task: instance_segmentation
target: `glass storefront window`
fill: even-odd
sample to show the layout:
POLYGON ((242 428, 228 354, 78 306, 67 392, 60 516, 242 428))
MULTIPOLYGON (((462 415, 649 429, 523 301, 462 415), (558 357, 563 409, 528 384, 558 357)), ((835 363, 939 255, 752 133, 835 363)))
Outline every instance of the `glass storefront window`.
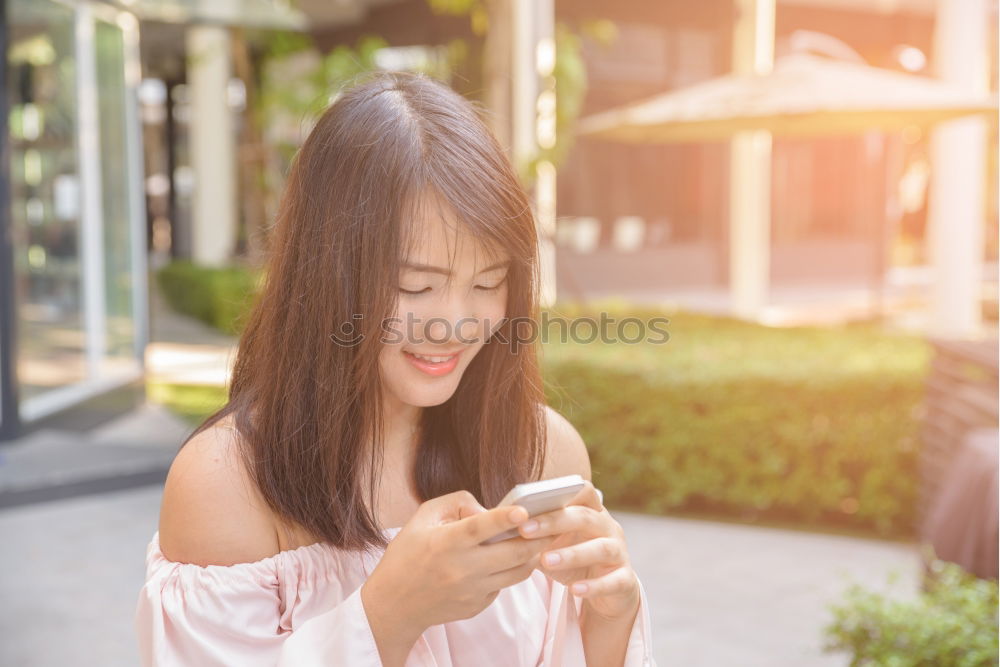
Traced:
POLYGON ((142 205, 141 140, 134 87, 138 85, 137 23, 132 15, 102 2, 43 0, 13 0, 7 4, 9 39, 7 57, 10 158, 10 202, 13 251, 16 374, 20 420, 32 421, 141 378, 145 309, 145 220, 142 205))
POLYGON ((124 363, 129 368, 133 362, 135 341, 132 290, 134 270, 132 259, 132 231, 129 218, 131 190, 126 139, 128 135, 121 130, 128 126, 125 113, 127 101, 125 80, 124 39, 120 26, 98 20, 95 27, 96 71, 98 90, 102 197, 105 304, 106 314, 105 364, 116 367, 124 363))
POLYGON ((81 200, 78 173, 77 136, 78 130, 74 10, 47 0, 15 0, 8 5, 10 32, 8 61, 11 203, 15 277, 14 291, 18 316, 17 331, 17 368, 22 402, 51 389, 83 381, 86 376, 86 365, 80 252, 81 200))

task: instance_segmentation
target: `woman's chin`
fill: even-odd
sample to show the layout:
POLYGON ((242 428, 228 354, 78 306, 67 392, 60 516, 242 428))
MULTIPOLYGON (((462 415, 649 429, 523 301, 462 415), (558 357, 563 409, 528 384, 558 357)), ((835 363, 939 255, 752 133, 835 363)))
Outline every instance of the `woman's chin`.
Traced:
POLYGON ((448 386, 439 388, 431 387, 412 388, 401 398, 404 402, 416 407, 430 407, 442 404, 446 402, 454 395, 455 386, 448 386))

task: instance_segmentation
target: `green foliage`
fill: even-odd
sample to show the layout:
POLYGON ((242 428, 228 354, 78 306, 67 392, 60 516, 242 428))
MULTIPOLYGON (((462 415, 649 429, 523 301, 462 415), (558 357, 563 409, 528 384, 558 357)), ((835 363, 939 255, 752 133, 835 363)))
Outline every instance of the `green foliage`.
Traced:
POLYGON ((888 535, 909 535, 914 522, 917 491, 917 418, 929 356, 928 344, 913 336, 884 333, 875 326, 769 328, 729 318, 665 311, 610 302, 585 306, 568 304, 548 313, 570 320, 597 319, 601 310, 615 319, 669 317, 667 343, 561 342, 553 324, 543 354, 548 400, 577 427, 590 450, 594 479, 610 505, 653 513, 692 512, 807 525, 823 525, 888 535))
POLYGON ((555 28, 556 59, 552 76, 555 80, 556 106, 556 141, 552 147, 541 148, 520 173, 526 183, 533 182, 535 169, 539 161, 548 161, 558 168, 564 163, 576 139, 575 128, 588 87, 586 67, 582 54, 582 40, 585 35, 601 44, 607 45, 617 39, 617 28, 613 22, 603 19, 582 22, 579 35, 563 22, 557 22, 555 28))
MULTIPOLYGON (((294 123, 313 122, 341 91, 360 75, 377 69, 374 53, 389 45, 384 39, 374 34, 366 34, 359 37, 354 47, 340 44, 323 56, 314 50, 312 41, 309 37, 296 33, 278 33, 271 38, 267 52, 258 102, 258 109, 265 124, 286 123, 291 119, 294 123)), ((288 161, 299 146, 300 137, 296 137, 278 146, 284 157, 288 161)))
MULTIPOLYGON (((567 23, 557 21, 554 28, 555 46, 555 61, 552 76, 556 100, 556 139, 553 146, 537 149, 534 154, 515 167, 523 183, 529 185, 534 182, 537 164, 541 161, 551 162, 557 168, 563 164, 574 142, 575 134, 575 122, 579 115, 587 88, 586 68, 582 55, 581 37, 585 35, 602 44, 608 45, 617 38, 617 30, 614 23, 606 19, 593 19, 581 22, 578 35, 567 23)), ((444 15, 469 16, 473 34, 481 38, 489 28, 488 13, 482 0, 427 0, 429 6, 433 12, 444 15)), ((465 40, 458 38, 448 43, 449 62, 454 63, 469 56, 470 50, 465 40)))
MULTIPOLYGON (((548 401, 574 424, 588 444, 595 482, 611 506, 657 514, 687 512, 816 527, 834 527, 889 536, 911 536, 918 489, 918 416, 931 349, 919 337, 888 333, 868 324, 833 327, 770 328, 730 318, 645 308, 620 302, 565 304, 545 312, 550 321, 579 322, 577 334, 587 336, 586 318, 598 319, 602 311, 619 322, 629 315, 647 323, 652 317, 669 318, 667 343, 586 343, 560 340, 558 323, 551 324, 541 349, 548 401)), ((243 269, 205 269, 178 262, 159 272, 159 282, 173 307, 228 331, 236 331, 237 305, 246 301, 256 281, 243 269)), ((623 333, 635 336, 632 324, 623 333)))
POLYGON ((239 334, 248 309, 259 288, 261 274, 241 267, 212 268, 199 266, 187 260, 177 260, 161 268, 156 275, 158 286, 170 306, 178 312, 189 315, 230 335, 239 334))
POLYGON ((467 15, 477 7, 482 5, 481 0, 428 0, 428 4, 433 11, 438 14, 463 15, 467 15))
POLYGON ((604 48, 609 47, 619 38, 619 32, 617 26, 613 21, 606 19, 591 19, 581 23, 581 33, 589 37, 604 48))
POLYGON ((553 72, 551 76, 554 80, 556 126, 555 131, 555 143, 550 147, 541 147, 522 165, 516 165, 523 183, 532 183, 535 179, 535 171, 539 162, 550 162, 557 168, 563 164, 575 140, 575 122, 579 116, 588 83, 581 50, 580 37, 561 21, 555 25, 555 45, 556 55, 553 72))
POLYGON ((998 665, 998 587, 996 579, 985 580, 974 577, 955 564, 933 559, 924 590, 915 600, 903 600, 867 590, 856 584, 847 591, 843 602, 830 607, 834 619, 824 630, 826 641, 824 648, 826 652, 845 651, 851 653, 851 667, 883 666, 900 667, 984 667, 998 665))
POLYGON ((146 393, 150 400, 164 406, 192 426, 199 426, 208 415, 225 405, 227 398, 227 391, 225 387, 219 386, 179 384, 172 384, 149 381, 146 386, 146 393))
POLYGON ((483 36, 488 29, 489 24, 488 17, 488 12, 482 0, 427 0, 429 6, 434 13, 442 15, 469 16, 471 28, 476 36, 483 36))
POLYGON ((313 44, 312 40, 308 33, 283 30, 263 30, 253 33, 255 41, 263 42, 263 60, 271 60, 284 57, 302 51, 312 48, 313 44))
MULTIPOLYGON (((359 38, 354 47, 339 45, 323 57, 317 53, 313 59, 302 58, 300 68, 292 77, 284 68, 267 66, 315 50, 311 38, 301 33, 281 31, 265 31, 257 39, 264 42, 263 73, 255 111, 264 127, 280 126, 291 118, 297 123, 311 122, 335 99, 340 90, 350 85, 359 75, 376 69, 375 52, 390 45, 380 36, 367 34, 359 38)), ((536 166, 539 161, 549 161, 557 168, 564 163, 575 140, 575 123, 580 114, 588 83, 582 53, 581 39, 586 36, 601 44, 610 44, 618 37, 614 22, 604 19, 582 21, 578 33, 565 23, 557 22, 555 26, 555 62, 552 77, 556 100, 556 138, 553 146, 537 149, 533 155, 515 167, 526 185, 534 183, 536 166)), ((488 13, 482 0, 426 0, 432 11, 444 15, 468 16, 474 36, 483 37, 488 29, 488 13)), ((477 54, 464 39, 457 38, 444 45, 448 67, 455 68, 477 54)), ((271 138, 286 169, 299 145, 301 137, 271 138)), ((429 63, 423 72, 438 79, 447 79, 449 73, 437 70, 437 65, 429 63)), ((281 186, 278 182, 267 182, 265 188, 275 191, 281 186)))

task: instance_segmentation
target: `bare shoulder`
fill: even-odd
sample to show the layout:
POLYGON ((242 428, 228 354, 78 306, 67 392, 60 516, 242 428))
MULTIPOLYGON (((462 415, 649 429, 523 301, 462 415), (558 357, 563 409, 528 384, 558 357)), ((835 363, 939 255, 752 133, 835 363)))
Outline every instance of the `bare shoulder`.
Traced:
POLYGON ((576 429, 565 417, 550 406, 545 405, 547 438, 545 462, 543 469, 542 479, 578 474, 586 480, 591 480, 591 467, 589 455, 585 443, 576 429))
POLYGON ((172 463, 166 479, 159 521, 159 539, 162 553, 169 560, 200 565, 229 565, 256 561, 274 555, 280 550, 273 514, 258 492, 238 453, 235 432, 231 430, 228 420, 224 420, 196 435, 182 447, 172 463))

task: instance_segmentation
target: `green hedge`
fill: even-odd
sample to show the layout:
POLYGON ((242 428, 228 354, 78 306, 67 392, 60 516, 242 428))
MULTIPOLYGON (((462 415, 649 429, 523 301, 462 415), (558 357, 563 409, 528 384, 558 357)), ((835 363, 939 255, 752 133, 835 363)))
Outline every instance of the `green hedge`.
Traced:
POLYGON ((232 335, 238 334, 243 326, 243 318, 253 297, 257 294, 261 273, 237 266, 218 268, 199 266, 187 260, 176 260, 162 267, 156 275, 161 292, 171 307, 178 312, 186 314, 217 328, 223 332, 232 335))
POLYGON ((668 317, 669 341, 664 344, 613 344, 560 342, 549 338, 543 349, 548 400, 578 428, 590 451, 594 480, 610 505, 656 514, 692 512, 750 520, 787 522, 896 536, 912 536, 917 494, 918 418, 930 349, 919 337, 885 333, 875 326, 769 328, 728 318, 632 307, 614 301, 603 304, 562 304, 555 310, 567 319, 597 317, 603 311, 614 317, 668 317))
POLYGON ((228 398, 226 387, 213 385, 180 384, 157 382, 150 380, 146 382, 146 394, 150 401, 162 405, 189 424, 192 428, 200 425, 207 416, 224 406, 228 398))
MULTIPOLYGON (((542 360, 548 401, 574 423, 589 447, 595 481, 610 506, 650 513, 686 513, 870 532, 893 537, 912 537, 917 495, 918 420, 931 347, 918 336, 886 333, 873 324, 826 327, 770 328, 733 319, 640 307, 617 301, 586 304, 562 304, 545 312, 548 318, 599 318, 601 311, 613 318, 669 318, 667 343, 615 344, 562 342, 552 335, 542 347, 542 360)), ((159 272, 159 282, 172 306, 231 333, 238 331, 240 310, 253 292, 257 276, 243 269, 205 269, 177 261, 159 272)))
POLYGON ((933 559, 924 590, 914 600, 902 600, 866 590, 855 584, 845 594, 844 601, 830 607, 834 619, 825 629, 825 652, 850 652, 852 667, 984 667, 997 665, 1000 658, 998 647, 998 587, 996 579, 983 580, 968 574, 958 565, 933 559))

